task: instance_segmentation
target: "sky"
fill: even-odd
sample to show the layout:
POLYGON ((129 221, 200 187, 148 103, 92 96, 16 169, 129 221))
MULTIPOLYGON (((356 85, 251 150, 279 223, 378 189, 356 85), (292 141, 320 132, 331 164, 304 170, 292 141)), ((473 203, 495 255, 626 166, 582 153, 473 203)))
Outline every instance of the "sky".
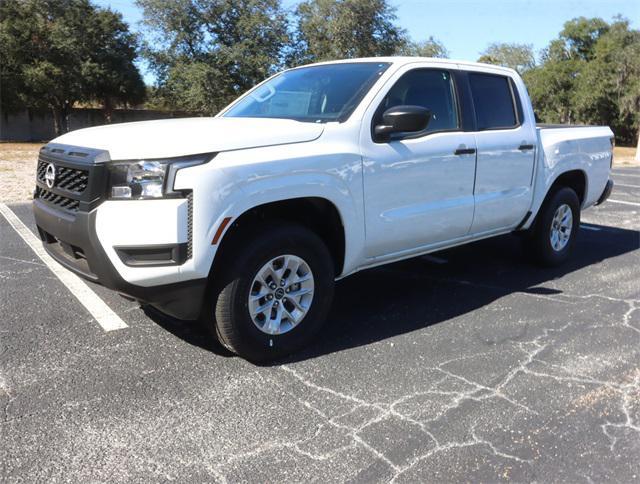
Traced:
MULTIPOLYGON (((564 22, 578 16, 599 17, 609 21, 618 13, 629 19, 633 28, 640 29, 640 0, 401 0, 390 0, 391 4, 396 7, 397 25, 407 30, 413 41, 426 40, 431 35, 444 44, 453 59, 476 61, 483 50, 492 42, 511 42, 532 44, 536 52, 545 47, 560 31, 564 22)), ((142 13, 133 0, 93 0, 95 4, 121 12, 134 31, 139 31, 142 13)), ((153 75, 141 64, 145 80, 149 85, 154 81, 153 75)), ((299 2, 295 0, 281 0, 284 8, 293 8, 299 2)))

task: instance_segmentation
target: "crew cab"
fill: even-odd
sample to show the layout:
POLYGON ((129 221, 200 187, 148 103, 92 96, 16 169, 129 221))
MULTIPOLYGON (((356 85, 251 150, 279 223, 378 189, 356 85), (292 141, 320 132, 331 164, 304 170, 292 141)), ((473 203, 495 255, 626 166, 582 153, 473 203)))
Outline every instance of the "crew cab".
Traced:
POLYGON ((266 361, 294 351, 308 343, 324 324, 332 301, 334 281, 360 270, 507 233, 520 232, 538 261, 549 266, 562 263, 572 253, 582 210, 605 201, 611 191, 613 132, 607 127, 537 126, 525 85, 516 71, 491 65, 435 59, 394 57, 361 59, 307 65, 277 73, 239 98, 214 117, 137 122, 81 129, 59 136, 40 150, 33 209, 40 236, 50 255, 76 274, 181 319, 201 319, 226 348, 252 361, 266 361))

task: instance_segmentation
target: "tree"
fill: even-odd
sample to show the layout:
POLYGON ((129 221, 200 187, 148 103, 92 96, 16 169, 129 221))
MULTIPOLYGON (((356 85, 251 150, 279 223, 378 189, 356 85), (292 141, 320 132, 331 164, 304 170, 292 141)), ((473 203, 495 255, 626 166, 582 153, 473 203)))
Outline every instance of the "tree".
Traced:
POLYGON ((559 35, 561 40, 564 41, 566 48, 570 57, 588 61, 593 57, 595 44, 603 34, 607 32, 609 28, 609 24, 601 18, 594 18, 588 19, 584 17, 580 17, 571 20, 565 23, 562 30, 559 35))
POLYGON ((336 59, 393 55, 404 47, 407 42, 405 32, 394 24, 396 18, 395 9, 388 4, 386 0, 305 0, 299 4, 295 11, 297 26, 294 48, 288 60, 291 65, 336 59))
POLYGON ((492 43, 482 52, 481 56, 477 61, 480 62, 498 65, 511 68, 521 74, 535 66, 535 57, 532 45, 528 44, 506 43, 492 43))
POLYGON ((0 3, 0 58, 3 64, 2 73, 2 110, 14 110, 20 108, 49 108, 53 112, 56 131, 59 135, 68 130, 68 116, 73 105, 78 102, 102 102, 107 109, 115 103, 138 103, 144 98, 144 84, 134 63, 137 45, 135 36, 130 33, 120 14, 96 7, 87 0, 24 0, 0 3))
POLYGON ((576 123, 575 108, 573 104, 573 93, 575 89, 575 81, 582 68, 583 60, 571 55, 565 38, 559 38, 551 41, 548 47, 541 52, 541 64, 524 72, 523 77, 528 89, 531 100, 537 115, 541 121, 551 123, 576 123))
POLYGON ((575 123, 576 120, 572 94, 574 90, 575 77, 578 70, 576 61, 569 60, 565 61, 548 61, 544 64, 526 71, 523 75, 524 80, 537 115, 541 121, 551 123, 575 123))
POLYGON ((635 135, 640 121, 640 31, 629 29, 629 20, 618 19, 607 27, 586 54, 588 60, 576 80, 573 103, 581 120, 586 123, 603 124, 610 125, 620 140, 630 142, 635 135))
POLYGON ((172 107, 214 114, 240 94, 284 66, 284 49, 289 43, 288 22, 287 17, 278 0, 215 0, 207 2, 195 0, 138 0, 137 4, 143 9, 144 21, 154 39, 154 48, 147 46, 145 54, 158 78, 158 95, 162 95, 172 107))
POLYGON ((579 18, 567 22, 557 38, 542 52, 541 65, 523 73, 535 109, 542 120, 548 122, 563 122, 610 125, 618 141, 624 143, 632 143, 640 125, 640 31, 631 29, 628 20, 617 16, 610 24, 598 18, 591 19, 579 18))
POLYGON ((449 52, 443 44, 432 36, 430 36, 427 40, 415 42, 407 42, 406 45, 401 47, 398 52, 399 55, 439 58, 449 58, 449 52))
POLYGON ((87 32, 91 39, 90 43, 97 47, 91 54, 90 58, 84 64, 82 70, 83 79, 87 83, 88 97, 101 101, 107 122, 111 122, 111 117, 114 106, 118 104, 135 104, 141 102, 145 97, 145 85, 135 64, 137 57, 137 37, 128 30, 128 26, 123 22, 120 15, 108 10, 97 10, 93 20, 95 24, 89 27, 87 32))

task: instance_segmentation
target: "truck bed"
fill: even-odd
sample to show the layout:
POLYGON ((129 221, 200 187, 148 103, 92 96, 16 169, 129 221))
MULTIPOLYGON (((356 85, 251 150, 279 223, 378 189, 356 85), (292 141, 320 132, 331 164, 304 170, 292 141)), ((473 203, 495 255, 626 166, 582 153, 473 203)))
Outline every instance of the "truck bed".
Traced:
POLYGON ((536 204, 541 204, 550 186, 559 175, 570 171, 583 173, 585 177, 585 192, 583 196, 583 209, 594 204, 602 193, 607 182, 612 161, 613 134, 609 127, 603 126, 590 126, 542 124, 537 124, 539 147, 536 178, 536 204))
POLYGON ((539 129, 548 129, 571 128, 582 128, 595 127, 590 125, 570 124, 564 124, 542 123, 537 123, 536 126, 539 129))

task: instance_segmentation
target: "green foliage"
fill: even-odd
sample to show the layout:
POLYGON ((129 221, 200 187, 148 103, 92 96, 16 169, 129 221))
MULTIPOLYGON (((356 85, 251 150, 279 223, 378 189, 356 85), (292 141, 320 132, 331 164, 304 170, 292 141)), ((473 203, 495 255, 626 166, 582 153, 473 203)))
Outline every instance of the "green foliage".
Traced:
POLYGON ((172 106, 168 103, 166 98, 158 87, 151 85, 146 85, 146 95, 144 105, 144 109, 164 111, 168 111, 172 110, 172 106))
POLYGON ((573 103, 580 118, 588 123, 609 124, 621 140, 631 140, 640 121, 640 31, 630 30, 628 21, 619 18, 605 30, 593 45, 591 51, 587 53, 589 60, 584 66, 576 81, 573 103))
POLYGON ((388 4, 386 0, 305 0, 298 5, 295 12, 297 23, 294 49, 289 61, 291 65, 337 59, 393 55, 404 47, 407 42, 405 32, 394 24, 396 18, 395 9, 388 4))
POLYGON ((279 0, 214 0, 206 2, 195 0, 136 0, 143 10, 145 23, 152 38, 144 53, 158 78, 158 87, 154 94, 156 105, 161 97, 165 104, 172 107, 214 114, 246 90, 283 67, 333 59, 402 54, 408 55, 447 56, 446 48, 432 38, 422 43, 409 43, 403 30, 395 25, 395 11, 385 0, 305 0, 289 14, 283 10, 279 0))
POLYGON ((528 44, 506 43, 492 43, 482 52, 478 62, 499 65, 513 69, 521 74, 535 66, 535 57, 532 45, 528 44))
POLYGON ((82 65, 81 77, 86 85, 85 98, 101 101, 108 117, 110 117, 112 108, 117 104, 137 104, 145 98, 145 86, 138 70, 134 63, 137 57, 137 37, 128 30, 128 26, 123 21, 121 15, 108 10, 97 9, 94 13, 91 23, 87 28, 86 34, 89 40, 86 45, 92 45, 90 55, 82 65))
MULTIPOLYGON (((279 0, 138 0, 150 38, 142 53, 159 80, 150 91, 149 105, 214 114, 246 90, 283 67, 331 59, 391 55, 449 57, 445 46, 432 37, 422 42, 412 42, 396 23, 395 9, 385 0, 304 0, 291 12, 284 11, 279 0)), ((3 111, 31 108, 48 108, 54 111, 58 132, 66 130, 66 117, 75 103, 101 103, 108 119, 111 109, 118 104, 139 103, 146 91, 135 64, 138 47, 137 37, 129 31, 120 14, 94 6, 89 0, 0 0, 0 103, 3 111)), ((640 126, 640 31, 631 29, 628 20, 619 17, 608 23, 602 19, 581 17, 566 22, 558 37, 550 42, 537 63, 530 44, 500 43, 489 44, 479 61, 510 67, 522 73, 538 116, 544 122, 607 124, 613 128, 619 142, 631 143, 640 126)))
POLYGON ((289 43, 288 22, 287 17, 278 0, 217 0, 206 2, 191 0, 138 0, 138 5, 142 7, 146 24, 154 38, 154 48, 147 46, 145 53, 158 76, 159 84, 157 95, 165 98, 168 105, 177 108, 214 114, 240 94, 284 66, 284 50, 289 43))
POLYGON ((565 23, 563 29, 560 33, 560 38, 565 44, 569 57, 585 60, 589 61, 593 57, 595 45, 603 34, 607 32, 609 28, 609 24, 601 18, 594 18, 588 19, 584 17, 580 17, 571 20, 565 23))
POLYGON ((582 17, 566 23, 558 38, 552 41, 542 54, 542 64, 526 72, 524 76, 535 110, 543 122, 564 122, 607 125, 611 126, 619 142, 632 144, 640 126, 640 31, 631 29, 628 20, 619 17, 608 23, 599 18, 587 19, 582 17))
POLYGON ((450 54, 444 45, 434 37, 430 36, 427 40, 416 42, 408 42, 398 50, 398 54, 401 55, 422 57, 443 58, 448 58, 450 54))
POLYGON ((573 123, 577 121, 572 103, 575 79, 580 69, 578 61, 573 60, 557 61, 546 61, 543 65, 531 69, 524 73, 523 77, 528 89, 536 114, 542 122, 553 123, 573 123))
POLYGON ((0 47, 2 100, 2 109, 8 111, 20 108, 48 108, 53 109, 57 133, 66 131, 69 111, 76 102, 100 102, 106 107, 107 115, 114 103, 138 103, 144 98, 144 85, 134 62, 136 55, 136 37, 129 31, 120 14, 95 7, 87 0, 16 0, 0 3, 0 47))

